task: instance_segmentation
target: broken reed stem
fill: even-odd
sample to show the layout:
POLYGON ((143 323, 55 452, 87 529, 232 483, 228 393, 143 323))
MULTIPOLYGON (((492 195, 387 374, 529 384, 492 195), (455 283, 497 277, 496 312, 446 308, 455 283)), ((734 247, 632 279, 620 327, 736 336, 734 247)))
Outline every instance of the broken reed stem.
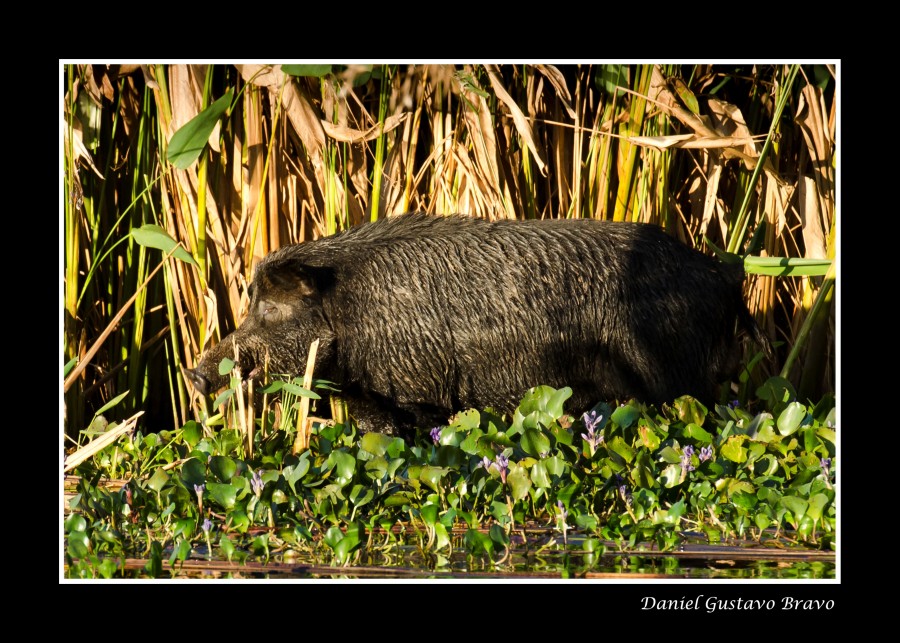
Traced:
POLYGON ((248 457, 253 458, 253 452, 255 421, 254 396, 253 388, 254 382, 253 377, 248 380, 247 395, 247 400, 244 427, 247 445, 247 449, 248 457))
MULTIPOLYGON (((262 401, 261 424, 260 431, 263 438, 267 435, 266 424, 268 408, 268 393, 264 392, 262 401)), ((269 353, 267 348, 266 352, 263 381, 267 386, 269 383, 269 353)))
MULTIPOLYGON (((233 343, 235 352, 234 359, 235 366, 232 371, 233 378, 236 378, 237 383, 234 387, 237 404, 237 411, 240 433, 246 441, 249 435, 247 424, 247 411, 245 403, 243 386, 241 386, 242 374, 238 366, 239 360, 239 352, 237 344, 233 343)), ((247 452, 252 457, 252 441, 247 447, 247 452)))
POLYGON ((86 445, 80 448, 65 458, 64 465, 64 471, 70 471, 95 454, 113 443, 121 436, 134 429, 138 418, 145 413, 143 411, 139 411, 120 425, 97 437, 86 445))
MULTIPOLYGON (((304 395, 300 402, 300 412, 297 419, 297 428, 295 440, 292 451, 295 455, 308 448, 311 429, 311 422, 308 417, 310 398, 304 395)), ((312 376, 319 343, 318 338, 311 343, 309 351, 306 369, 303 381, 303 387, 310 391, 312 387, 312 376)))

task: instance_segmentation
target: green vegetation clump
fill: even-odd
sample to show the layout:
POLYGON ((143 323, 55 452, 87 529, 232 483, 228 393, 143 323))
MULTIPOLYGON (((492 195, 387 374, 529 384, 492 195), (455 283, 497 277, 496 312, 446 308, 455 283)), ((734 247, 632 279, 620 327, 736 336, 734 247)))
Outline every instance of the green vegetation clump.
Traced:
MULTIPOLYGON (((168 576, 189 559, 267 562, 300 558, 338 566, 355 564, 370 550, 389 551, 414 545, 419 552, 443 557, 460 548, 489 567, 505 560, 517 530, 533 525, 548 528, 539 546, 592 552, 633 551, 644 542, 670 551, 690 535, 702 534, 710 544, 739 539, 790 539, 806 548, 835 548, 835 405, 831 395, 813 407, 799 403, 787 381, 774 377, 756 392, 766 409, 752 413, 735 402, 708 409, 687 395, 657 409, 632 400, 615 408, 603 402, 578 419, 566 413, 564 405, 572 391, 541 386, 528 391, 511 418, 476 408, 460 412, 449 424, 421 432, 413 444, 375 432, 359 435, 353 421, 315 424, 307 448, 295 453, 294 419, 267 409, 250 432, 215 416, 216 429, 191 420, 178 430, 147 434, 126 431, 115 441, 76 466, 77 484, 68 498, 65 522, 65 560, 67 577, 168 576), (125 568, 126 559, 145 559, 143 568, 125 568)), ((298 386, 299 379, 272 388, 290 387, 304 395, 318 396, 298 386)), ((242 395, 225 396, 234 410, 242 395)))

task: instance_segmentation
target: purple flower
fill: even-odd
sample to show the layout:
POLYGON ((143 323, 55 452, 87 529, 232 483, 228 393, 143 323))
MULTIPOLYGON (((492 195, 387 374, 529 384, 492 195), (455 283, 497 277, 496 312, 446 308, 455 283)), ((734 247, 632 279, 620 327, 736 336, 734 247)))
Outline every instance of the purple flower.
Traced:
POLYGON ((598 415, 596 411, 592 411, 589 413, 585 413, 582 418, 588 433, 580 434, 589 445, 591 456, 593 456, 597 447, 605 441, 603 435, 597 432, 597 428, 603 418, 603 415, 598 415))
POLYGON ((603 418, 603 414, 598 414, 596 410, 584 413, 582 417, 585 427, 590 433, 593 433, 601 422, 603 418))
POLYGON ((261 470, 257 469, 252 475, 251 482, 251 486, 253 491, 257 496, 257 497, 261 496, 264 484, 261 478, 261 470))
POLYGON ((498 454, 493 465, 499 470, 501 478, 502 483, 506 483, 509 462, 508 457, 502 454, 498 454))
POLYGON ((439 444, 440 440, 441 432, 441 427, 437 426, 430 430, 430 435, 435 445, 439 444))
POLYGON ((212 528, 212 524, 209 518, 205 518, 202 524, 202 529, 207 536, 209 532, 212 528))
POLYGON ((737 408, 739 405, 739 401, 738 399, 734 399, 728 403, 728 406, 733 409, 737 408))
POLYGON ((483 457, 481 462, 475 467, 477 468, 482 467, 486 469, 492 468, 498 471, 500 474, 502 482, 505 483, 508 470, 509 461, 508 457, 501 453, 496 456, 495 461, 492 462, 487 456, 483 457))
POLYGON ((564 507, 563 501, 557 500, 557 505, 562 522, 565 523, 568 514, 564 507))
POLYGON ((197 496, 198 503, 198 507, 201 513, 203 509, 203 496, 205 489, 205 485, 201 485, 195 484, 194 489, 197 496))
POLYGON ((618 489, 620 496, 626 504, 629 508, 633 503, 633 498, 632 493, 628 490, 626 485, 621 484, 618 489))
POLYGON ((820 466, 826 476, 830 476, 830 472, 831 458, 821 458, 820 461, 820 466))
POLYGON ((696 468, 692 465, 691 459, 694 453, 694 449, 690 444, 684 448, 683 453, 681 457, 681 464, 682 468, 686 471, 692 471, 696 468))
POLYGON ((712 458, 713 452, 711 445, 701 448, 701 450, 698 457, 701 462, 704 462, 712 458))

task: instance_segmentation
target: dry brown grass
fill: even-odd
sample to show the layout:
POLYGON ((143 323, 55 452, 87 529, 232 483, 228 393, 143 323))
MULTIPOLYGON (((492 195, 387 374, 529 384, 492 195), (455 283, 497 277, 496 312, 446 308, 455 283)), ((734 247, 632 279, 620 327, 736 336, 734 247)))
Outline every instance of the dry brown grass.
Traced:
MULTIPOLYGON (((92 360, 67 399, 68 434, 78 433, 93 410, 126 386, 135 387, 129 406, 172 405, 171 419, 178 426, 199 411, 181 377, 180 365, 193 366, 203 349, 235 327, 246 311, 248 283, 254 266, 265 254, 282 245, 316 238, 372 219, 417 209, 437 213, 462 212, 488 218, 590 217, 659 223, 687 242, 705 250, 704 234, 723 248, 737 233, 734 219, 747 189, 751 190, 749 238, 759 221, 769 222, 761 253, 772 256, 835 257, 835 92, 824 93, 801 74, 777 131, 778 138, 755 185, 749 184, 787 67, 777 66, 632 66, 630 84, 614 95, 596 85, 596 65, 430 65, 341 68, 324 78, 290 76, 277 66, 162 65, 126 68, 102 65, 69 65, 65 118, 73 129, 66 156, 66 302, 65 358, 84 356, 159 258, 124 242, 105 255, 103 240, 125 238, 130 228, 156 222, 191 252, 203 269, 170 258, 163 285, 148 290, 131 318, 92 360), (166 162, 166 145, 176 131, 229 88, 238 99, 210 138, 207 151, 186 171, 166 162), (694 114, 678 96, 678 80, 691 87, 701 114, 694 114), (708 96, 727 77, 724 91, 708 96), (102 123, 95 135, 87 119, 102 123)), ((747 300, 770 336, 786 343, 757 376, 777 373, 817 293, 820 279, 755 277, 748 279, 747 300)), ((800 360, 793 380, 810 397, 834 390, 835 333, 833 307, 800 360)))

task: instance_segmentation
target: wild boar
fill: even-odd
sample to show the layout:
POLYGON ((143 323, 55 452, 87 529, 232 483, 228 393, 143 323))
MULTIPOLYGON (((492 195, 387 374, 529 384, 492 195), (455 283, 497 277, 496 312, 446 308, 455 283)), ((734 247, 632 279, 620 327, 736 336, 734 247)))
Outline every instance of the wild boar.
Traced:
POLYGON ((256 376, 268 359, 269 373, 299 374, 305 371, 309 344, 320 339, 314 376, 337 382, 360 430, 408 435, 413 428, 429 429, 463 408, 491 408, 501 412, 512 411, 530 386, 572 387, 567 409, 580 413, 598 402, 633 398, 658 404, 687 393, 710 404, 720 383, 734 375, 740 358, 738 335, 742 329, 763 345, 767 342, 742 301, 743 268, 708 256, 685 245, 654 225, 591 220, 490 221, 457 215, 437 216, 415 213, 367 223, 326 238, 284 247, 266 256, 257 267, 250 287, 250 312, 241 326, 205 354, 188 378, 201 393, 211 392, 228 383, 217 371, 221 358, 237 355, 242 374, 256 376))

